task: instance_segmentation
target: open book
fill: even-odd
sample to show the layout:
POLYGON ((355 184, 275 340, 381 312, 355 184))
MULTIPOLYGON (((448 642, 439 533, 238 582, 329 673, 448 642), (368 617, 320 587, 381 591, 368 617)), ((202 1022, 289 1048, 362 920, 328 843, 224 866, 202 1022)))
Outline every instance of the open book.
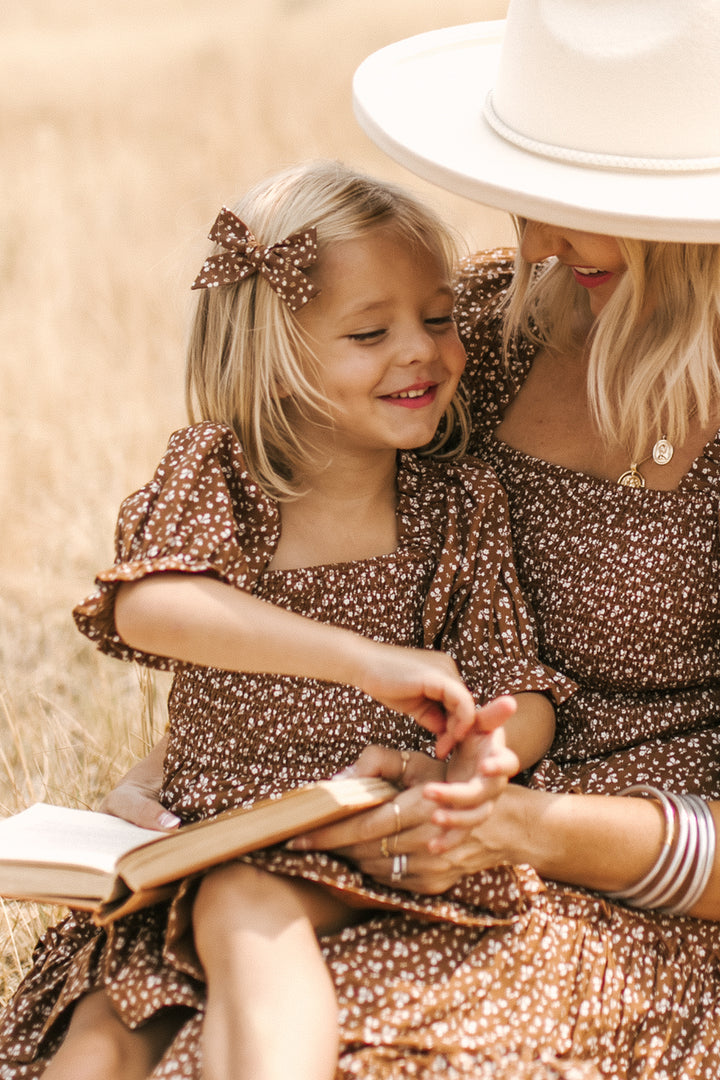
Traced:
POLYGON ((169 896, 172 882, 243 854, 276 844, 311 828, 340 819, 383 802, 397 794, 397 788, 378 778, 352 778, 314 782, 242 809, 234 809, 170 833, 147 830, 102 813, 37 803, 23 812, 0 821, 0 896, 67 906, 92 911, 97 922, 104 923, 169 896))

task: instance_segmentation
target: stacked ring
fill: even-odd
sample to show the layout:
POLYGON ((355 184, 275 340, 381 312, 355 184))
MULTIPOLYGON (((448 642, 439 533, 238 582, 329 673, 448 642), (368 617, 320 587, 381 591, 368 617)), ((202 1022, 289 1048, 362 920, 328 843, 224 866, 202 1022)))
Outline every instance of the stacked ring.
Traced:
POLYGON ((406 854, 402 854, 398 855, 395 855, 393 859, 391 875, 391 882, 395 883, 403 879, 407 871, 408 858, 406 854))

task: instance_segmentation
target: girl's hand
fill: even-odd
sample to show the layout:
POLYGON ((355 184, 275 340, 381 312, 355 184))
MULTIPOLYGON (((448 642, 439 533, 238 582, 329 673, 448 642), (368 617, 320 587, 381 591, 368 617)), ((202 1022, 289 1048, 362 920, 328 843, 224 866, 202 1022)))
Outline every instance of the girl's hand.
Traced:
POLYGON ((436 755, 443 760, 472 729, 477 717, 473 697, 460 678, 455 662, 446 654, 435 650, 414 649, 368 642, 370 646, 363 658, 362 670, 356 684, 367 693, 390 708, 411 716, 425 729, 437 735, 436 755))
MULTIPOLYGON (((485 819, 491 814, 496 799, 512 777, 519 771, 520 764, 517 755, 506 746, 503 723, 518 710, 515 699, 505 695, 477 710, 475 728, 456 749, 447 763, 445 783, 428 783, 424 789, 424 797, 438 804, 438 809, 432 818, 434 824, 446 830, 468 828, 473 829, 479 822, 478 808, 483 807, 485 819)), ((434 854, 446 850, 446 838, 438 836, 429 848, 434 854)))

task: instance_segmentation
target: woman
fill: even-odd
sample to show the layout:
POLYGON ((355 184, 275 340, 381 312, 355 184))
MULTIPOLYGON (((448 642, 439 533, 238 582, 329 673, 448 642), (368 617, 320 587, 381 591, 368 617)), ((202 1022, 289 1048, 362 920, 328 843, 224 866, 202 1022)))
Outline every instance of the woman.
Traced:
MULTIPOLYGON (((384 51, 364 64, 355 83, 359 117, 381 145, 430 179, 519 215, 520 253, 517 270, 501 255, 468 262, 459 287, 458 320, 470 357, 468 379, 475 425, 475 450, 495 467, 508 492, 519 573, 535 614, 543 660, 574 678, 580 690, 559 712, 557 739, 527 786, 511 785, 488 812, 467 810, 450 845, 443 845, 433 822, 444 813, 423 800, 416 782, 433 774, 434 764, 415 754, 406 768, 396 751, 368 748, 356 769, 402 779, 409 787, 396 798, 402 829, 391 806, 304 838, 306 847, 333 848, 385 883, 393 866, 386 849, 407 854, 407 889, 437 894, 479 871, 497 888, 489 926, 458 928, 451 938, 414 919, 398 918, 374 987, 341 1005, 340 1077, 646 1078, 711 1078, 720 1072, 720 861, 713 844, 720 796, 720 601, 717 566, 720 555, 720 391, 717 358, 720 324, 718 98, 720 11, 705 2, 593 5, 574 0, 537 3, 512 2, 496 77, 497 25, 462 28, 384 51), (483 79, 493 91, 480 124, 478 95, 483 79), (550 258, 548 274, 533 269, 550 258)), ((325 956, 339 981, 387 936, 386 921, 378 917, 324 942, 325 956)), ((136 819, 154 814, 158 748, 108 801, 114 811, 136 819)), ((181 1061, 183 1041, 197 1037, 191 1019, 170 1056, 181 1061)))

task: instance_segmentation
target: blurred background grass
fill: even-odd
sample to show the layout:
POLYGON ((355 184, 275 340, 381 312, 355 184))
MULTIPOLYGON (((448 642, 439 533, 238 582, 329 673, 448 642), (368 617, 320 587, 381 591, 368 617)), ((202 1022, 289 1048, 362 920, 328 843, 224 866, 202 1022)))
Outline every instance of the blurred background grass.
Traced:
MULTIPOLYGON (((351 115, 351 73, 368 53, 396 39, 445 25, 504 16, 506 0, 204 0, 202 6, 189 0, 23 0, 0 9, 0 525, 0 817, 38 800, 91 807, 163 728, 165 684, 99 655, 74 629, 69 609, 91 589, 94 572, 112 561, 112 535, 119 501, 149 478, 171 431, 184 424, 183 351, 191 282, 205 254, 207 231, 219 207, 267 173, 304 157, 333 157, 413 188, 443 212, 476 247, 512 242, 507 218, 428 186, 389 161, 364 135, 351 115)), ((12 991, 38 932, 56 911, 0 901, 0 1001, 12 991)))

